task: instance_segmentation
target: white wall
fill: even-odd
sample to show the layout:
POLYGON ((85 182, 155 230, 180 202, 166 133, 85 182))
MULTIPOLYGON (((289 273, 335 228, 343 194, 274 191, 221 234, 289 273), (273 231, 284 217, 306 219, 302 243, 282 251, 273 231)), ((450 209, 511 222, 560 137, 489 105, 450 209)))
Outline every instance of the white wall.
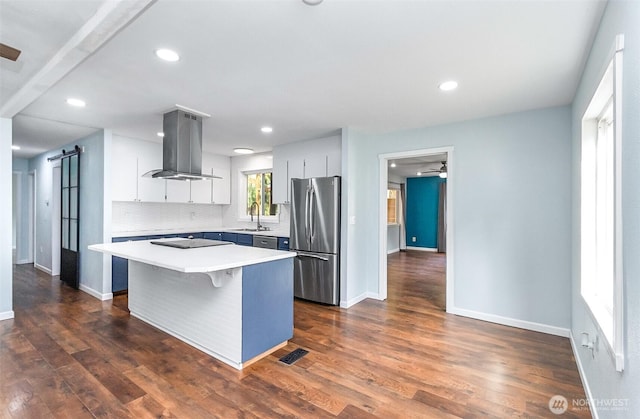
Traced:
POLYGON ((640 409, 640 303, 640 217, 640 97, 640 2, 609 0, 575 97, 572 110, 573 135, 572 144, 572 166, 573 170, 572 193, 572 330, 578 349, 578 362, 582 369, 585 385, 594 399, 603 401, 622 399, 629 403, 624 410, 611 410, 605 406, 597 407, 597 418, 636 418, 640 409), (616 372, 614 363, 601 342, 593 359, 590 351, 580 348, 580 334, 584 331, 596 336, 596 327, 580 294, 580 137, 581 118, 599 82, 610 55, 616 34, 624 34, 622 118, 622 197, 624 280, 625 296, 624 300, 625 368, 622 373, 616 372))
POLYGON ((378 135, 361 133, 347 128, 342 149, 347 158, 346 177, 343 181, 347 217, 356 217, 355 224, 349 224, 346 232, 347 262, 347 283, 343 285, 343 300, 356 301, 363 296, 377 293, 378 280, 379 190, 379 154, 450 146, 454 148, 455 161, 448 180, 454 192, 453 235, 455 284, 453 292, 455 309, 469 315, 515 320, 566 334, 570 325, 570 137, 570 109, 565 106, 439 126, 378 135))
POLYGON ((79 219, 80 239, 79 243, 80 263, 80 288, 101 300, 111 298, 111 267, 110 258, 102 253, 89 251, 86 247, 91 244, 109 242, 111 237, 111 207, 109 175, 111 132, 101 130, 84 138, 33 158, 29 162, 30 170, 36 170, 36 243, 36 263, 42 269, 50 272, 52 265, 52 252, 51 223, 59 220, 52 220, 52 165, 46 158, 58 154, 62 149, 71 150, 76 144, 84 148, 80 160, 80 210, 79 219))
MULTIPOLYGON (((231 157, 231 205, 224 206, 223 211, 223 219, 222 223, 226 227, 248 228, 255 227, 256 221, 252 222, 246 217, 239 217, 239 201, 241 201, 241 195, 246 192, 239 187, 241 177, 245 171, 269 170, 273 169, 273 159, 271 153, 261 153, 257 154, 231 157)), ((277 220, 265 222, 261 219, 262 224, 272 229, 276 230, 289 229, 289 224, 288 207, 280 204, 279 209, 280 213, 277 220)))
POLYGON ((5 198, 0 201, 0 239, 0 321, 14 317, 12 301, 12 282, 13 278, 12 261, 12 247, 10 231, 12 223, 11 219, 12 207, 12 201, 7 198, 12 196, 12 152, 11 148, 12 142, 12 119, 0 118, 0 197, 5 198))

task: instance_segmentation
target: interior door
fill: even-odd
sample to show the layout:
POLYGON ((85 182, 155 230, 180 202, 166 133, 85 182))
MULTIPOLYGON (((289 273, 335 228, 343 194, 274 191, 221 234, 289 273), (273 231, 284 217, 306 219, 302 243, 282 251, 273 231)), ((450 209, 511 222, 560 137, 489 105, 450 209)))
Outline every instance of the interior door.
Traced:
POLYGON ((61 199, 62 208, 61 217, 61 248, 60 279, 70 286, 78 290, 79 284, 79 206, 80 205, 79 194, 80 167, 79 162, 80 154, 76 153, 69 155, 64 155, 61 159, 61 190, 62 194, 61 199))

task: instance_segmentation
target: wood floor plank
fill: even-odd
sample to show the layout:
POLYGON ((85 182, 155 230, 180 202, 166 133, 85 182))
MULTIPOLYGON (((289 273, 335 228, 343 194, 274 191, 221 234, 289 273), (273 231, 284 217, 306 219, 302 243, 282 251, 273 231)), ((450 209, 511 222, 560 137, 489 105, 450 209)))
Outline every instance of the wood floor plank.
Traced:
POLYGON ((116 370, 108 361, 97 354, 91 348, 84 351, 74 353, 73 356, 83 367, 95 377, 100 380, 100 383, 110 391, 123 405, 144 396, 146 394, 143 390, 132 382, 125 376, 116 370))
MULTIPOLYGON (((388 255, 388 300, 365 300, 347 310, 298 300, 294 301, 294 335, 288 345, 240 372, 129 315, 126 294, 114 297, 113 301, 100 301, 24 264, 14 266, 14 319, 0 322, 0 417, 216 418, 451 418, 553 417, 548 409, 549 398, 558 393, 570 400, 586 398, 568 339, 447 314, 445 310, 445 254, 410 251, 388 255), (291 366, 282 365, 277 359, 299 346, 310 352, 291 366)), ((589 409, 570 409, 562 417, 590 418, 589 409)))

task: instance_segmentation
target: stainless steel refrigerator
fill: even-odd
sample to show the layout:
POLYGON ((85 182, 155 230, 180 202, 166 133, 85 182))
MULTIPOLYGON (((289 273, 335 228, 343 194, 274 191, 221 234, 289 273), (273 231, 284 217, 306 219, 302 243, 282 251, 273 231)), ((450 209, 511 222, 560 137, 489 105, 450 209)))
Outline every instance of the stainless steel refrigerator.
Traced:
POLYGON ((341 180, 340 176, 320 178, 291 179, 291 209, 290 250, 298 252, 294 261, 294 295, 303 299, 333 305, 339 305, 340 275, 340 210, 341 180))

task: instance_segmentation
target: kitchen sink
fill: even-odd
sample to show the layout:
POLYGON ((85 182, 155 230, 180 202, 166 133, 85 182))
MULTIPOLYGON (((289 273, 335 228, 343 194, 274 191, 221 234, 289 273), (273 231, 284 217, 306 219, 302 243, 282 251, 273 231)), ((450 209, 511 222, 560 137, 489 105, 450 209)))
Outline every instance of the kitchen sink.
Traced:
POLYGON ((261 230, 254 228, 240 228, 238 229, 232 229, 232 231, 241 231, 252 232, 265 231, 269 231, 269 228, 259 229, 261 230))

